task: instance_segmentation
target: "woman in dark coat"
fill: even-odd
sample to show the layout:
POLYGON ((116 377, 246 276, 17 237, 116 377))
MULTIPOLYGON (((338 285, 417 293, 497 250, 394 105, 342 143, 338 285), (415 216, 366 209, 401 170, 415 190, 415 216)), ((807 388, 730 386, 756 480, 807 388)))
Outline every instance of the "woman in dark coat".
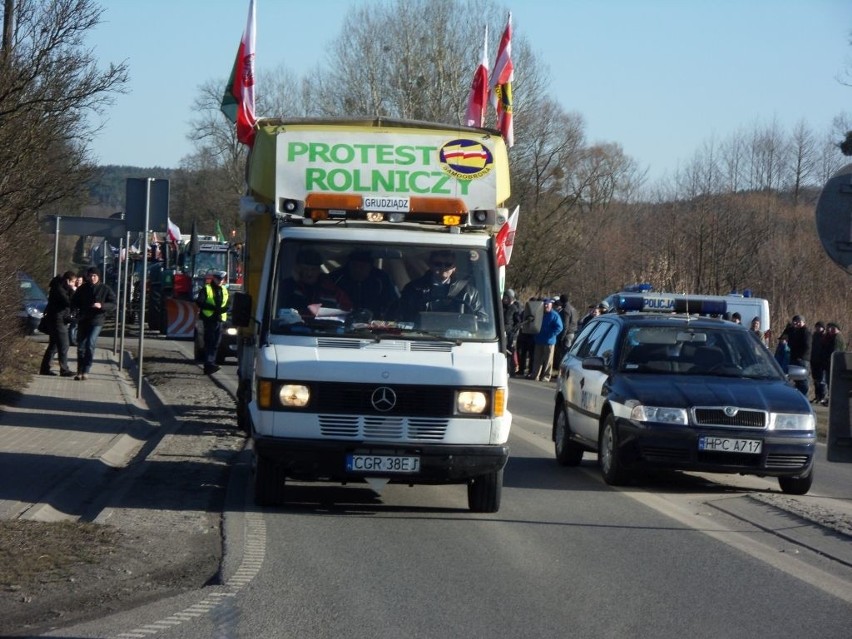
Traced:
POLYGON ((74 377, 73 373, 68 365, 67 356, 69 348, 69 339, 68 326, 71 321, 71 300, 73 293, 72 283, 76 278, 76 274, 72 271, 67 271, 63 274, 54 277, 49 284, 48 303, 44 313, 49 330, 49 341, 41 363, 40 374, 45 375, 57 375, 49 369, 54 355, 58 353, 60 373, 62 377, 74 377))

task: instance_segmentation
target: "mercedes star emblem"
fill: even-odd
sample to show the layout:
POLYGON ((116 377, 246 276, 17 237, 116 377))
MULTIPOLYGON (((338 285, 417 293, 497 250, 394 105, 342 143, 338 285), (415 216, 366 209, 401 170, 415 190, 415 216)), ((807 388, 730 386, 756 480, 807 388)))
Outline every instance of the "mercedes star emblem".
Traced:
POLYGON ((374 409, 380 412, 387 412, 391 410, 395 407, 397 400, 396 394, 394 390, 386 386, 382 386, 375 389, 372 394, 371 398, 371 402, 374 409))

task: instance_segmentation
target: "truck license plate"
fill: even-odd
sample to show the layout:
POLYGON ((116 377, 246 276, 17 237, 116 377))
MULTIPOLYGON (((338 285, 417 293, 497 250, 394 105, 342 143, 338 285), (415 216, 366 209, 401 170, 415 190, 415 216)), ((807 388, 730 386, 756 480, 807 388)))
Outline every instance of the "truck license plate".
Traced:
POLYGON ((762 440, 755 440, 705 436, 698 439, 698 450, 752 454, 759 454, 762 449, 762 440))
POLYGON ((417 473, 420 469, 420 458, 413 456, 356 455, 355 454, 346 456, 346 470, 349 472, 360 472, 401 473, 417 473))

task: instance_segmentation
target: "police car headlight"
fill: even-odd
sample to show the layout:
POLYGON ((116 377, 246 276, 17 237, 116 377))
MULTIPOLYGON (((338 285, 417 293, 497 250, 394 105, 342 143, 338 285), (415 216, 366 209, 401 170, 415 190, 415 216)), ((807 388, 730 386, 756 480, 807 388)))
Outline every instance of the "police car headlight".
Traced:
POLYGON ((770 413, 770 430, 781 431, 806 431, 810 432, 815 431, 815 419, 813 415, 796 413, 791 414, 779 413, 770 413))
POLYGON ((485 393, 478 391, 463 391, 458 393, 457 398, 457 409, 459 413, 466 414, 480 414, 484 412, 489 404, 485 393))
POLYGON ((285 384, 280 387, 279 392, 279 399, 282 406, 292 408, 302 408, 306 406, 310 399, 310 390, 307 386, 294 384, 285 384))
POLYGON ((641 405, 635 405, 631 411, 631 419, 640 422, 652 422, 665 424, 682 425, 687 425, 688 421, 686 409, 677 408, 656 407, 641 405))

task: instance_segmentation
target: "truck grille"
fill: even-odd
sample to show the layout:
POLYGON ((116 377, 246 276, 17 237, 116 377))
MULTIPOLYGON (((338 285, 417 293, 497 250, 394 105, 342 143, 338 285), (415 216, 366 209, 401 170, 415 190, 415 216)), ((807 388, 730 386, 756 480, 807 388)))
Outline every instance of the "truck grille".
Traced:
POLYGON ((454 394, 453 389, 441 386, 420 385, 360 384, 320 383, 315 386, 315 399, 316 413, 331 414, 360 415, 385 419, 409 417, 452 417, 454 408, 454 394), (383 390, 387 388, 385 402, 376 402, 383 390))
POLYGON ((333 415, 319 414, 320 433, 325 437, 338 438, 363 439, 368 438, 389 441, 442 441, 445 435, 449 420, 443 419, 407 418, 383 418, 333 415))
POLYGON ((768 421, 768 414, 764 411, 745 409, 739 409, 735 407, 697 407, 692 409, 694 424, 702 426, 712 426, 738 428, 766 429, 768 421))

